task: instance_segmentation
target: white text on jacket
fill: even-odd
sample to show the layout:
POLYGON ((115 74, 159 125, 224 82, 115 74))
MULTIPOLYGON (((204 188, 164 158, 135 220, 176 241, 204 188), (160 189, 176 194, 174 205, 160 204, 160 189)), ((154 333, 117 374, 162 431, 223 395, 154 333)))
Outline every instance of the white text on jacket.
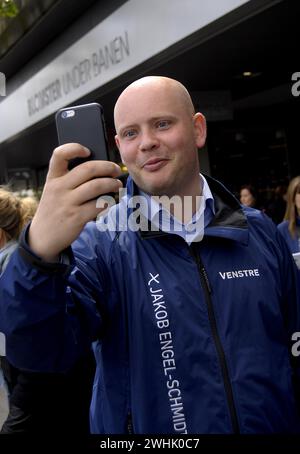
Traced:
POLYGON ((166 303, 164 299, 162 288, 160 287, 159 274, 155 274, 149 273, 150 277, 148 284, 155 316, 157 328, 160 330, 158 334, 161 352, 161 356, 164 374, 167 380, 166 383, 172 418, 172 421, 175 432, 183 434, 188 434, 184 410, 182 394, 179 380, 174 378, 176 373, 176 369, 175 354, 173 345, 172 336, 166 303))

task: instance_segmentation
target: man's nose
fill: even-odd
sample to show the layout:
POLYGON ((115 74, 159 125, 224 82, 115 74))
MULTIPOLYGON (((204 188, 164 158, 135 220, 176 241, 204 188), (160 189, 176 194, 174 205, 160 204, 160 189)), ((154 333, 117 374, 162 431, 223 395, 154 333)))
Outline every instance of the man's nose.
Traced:
POLYGON ((148 130, 146 131, 144 131, 141 135, 141 139, 139 147, 141 151, 148 151, 154 149, 155 149, 159 146, 159 142, 156 136, 152 131, 148 130))

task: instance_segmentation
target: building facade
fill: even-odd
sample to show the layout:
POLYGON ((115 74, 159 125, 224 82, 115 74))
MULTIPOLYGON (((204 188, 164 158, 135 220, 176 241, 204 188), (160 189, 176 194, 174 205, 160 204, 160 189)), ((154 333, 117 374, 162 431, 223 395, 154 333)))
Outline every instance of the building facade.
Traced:
POLYGON ((225 182, 235 192, 242 184, 251 183, 262 191, 286 182, 293 176, 300 173, 298 126, 299 99, 297 89, 291 89, 297 81, 296 50, 296 33, 299 2, 284 0, 185 0, 126 0, 72 2, 68 0, 33 2, 27 0, 18 13, 29 17, 23 34, 12 27, 18 16, 2 31, 0 38, 6 37, 0 47, 0 72, 6 76, 6 96, 0 96, 0 183, 10 182, 16 189, 41 187, 44 181, 50 156, 57 143, 55 124, 55 113, 59 108, 95 101, 103 105, 107 125, 111 160, 120 161, 114 142, 113 107, 118 96, 125 86, 137 78, 147 75, 165 75, 179 80, 190 90, 196 109, 206 114, 208 125, 208 138, 206 147, 199 151, 200 164, 203 171, 225 182), (43 6, 33 15, 36 2, 43 6), (15 41, 6 38, 10 29, 15 41))

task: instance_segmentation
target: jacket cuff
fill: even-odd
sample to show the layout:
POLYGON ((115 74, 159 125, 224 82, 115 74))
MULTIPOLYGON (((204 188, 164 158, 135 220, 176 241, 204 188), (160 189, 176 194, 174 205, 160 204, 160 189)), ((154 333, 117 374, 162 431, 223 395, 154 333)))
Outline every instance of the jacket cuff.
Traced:
POLYGON ((60 274, 64 276, 68 275, 72 270, 75 264, 75 260, 73 254, 71 246, 66 249, 60 254, 58 262, 47 262, 33 252, 30 248, 28 244, 28 234, 31 223, 29 223, 22 231, 19 239, 19 243, 18 250, 24 261, 43 273, 50 274, 60 274))

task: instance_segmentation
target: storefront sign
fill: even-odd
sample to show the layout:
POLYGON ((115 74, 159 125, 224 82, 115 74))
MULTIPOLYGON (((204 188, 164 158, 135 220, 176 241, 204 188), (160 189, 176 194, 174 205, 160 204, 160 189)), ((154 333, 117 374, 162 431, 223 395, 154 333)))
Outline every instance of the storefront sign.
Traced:
POLYGON ((0 143, 54 113, 60 108, 72 104, 82 97, 164 50, 236 8, 248 2, 250 0, 224 0, 220 1, 202 0, 129 0, 103 21, 96 26, 12 93, 7 95, 0 103, 0 143))

